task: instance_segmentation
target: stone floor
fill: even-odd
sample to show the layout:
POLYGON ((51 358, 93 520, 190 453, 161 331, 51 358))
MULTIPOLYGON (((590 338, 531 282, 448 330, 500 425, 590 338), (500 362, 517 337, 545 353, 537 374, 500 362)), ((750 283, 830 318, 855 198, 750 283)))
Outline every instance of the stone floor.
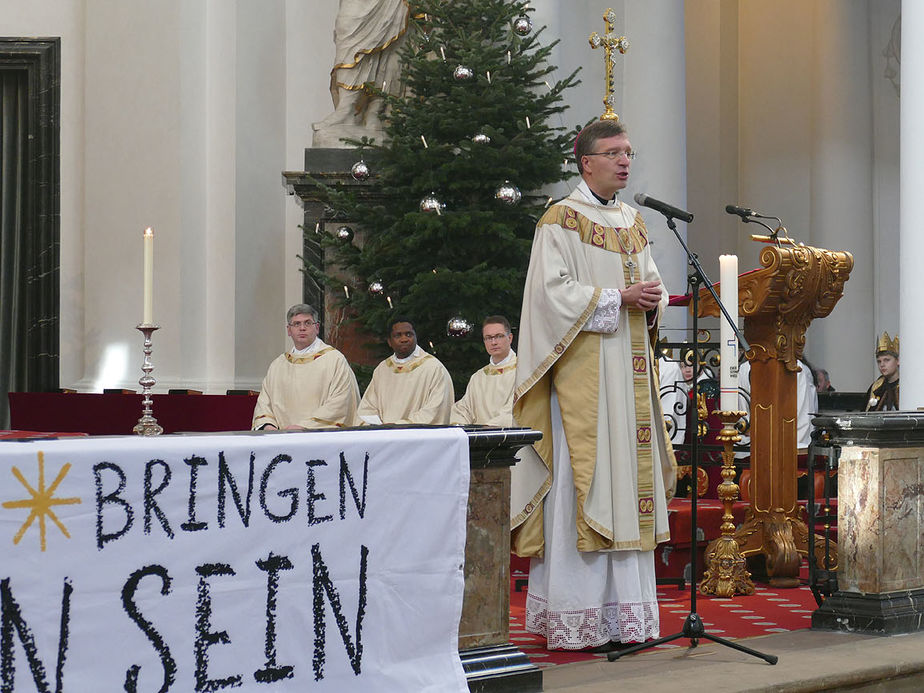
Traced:
POLYGON ((806 629, 741 640, 742 645, 779 658, 777 665, 770 665, 760 659, 703 639, 696 648, 689 648, 688 638, 674 641, 680 647, 642 651, 611 663, 606 660, 557 666, 543 671, 543 688, 544 692, 593 693, 608 691, 634 691, 643 692, 674 691, 681 693, 748 691, 798 692, 805 691, 886 691, 896 693, 924 690, 924 632, 891 637, 806 629))

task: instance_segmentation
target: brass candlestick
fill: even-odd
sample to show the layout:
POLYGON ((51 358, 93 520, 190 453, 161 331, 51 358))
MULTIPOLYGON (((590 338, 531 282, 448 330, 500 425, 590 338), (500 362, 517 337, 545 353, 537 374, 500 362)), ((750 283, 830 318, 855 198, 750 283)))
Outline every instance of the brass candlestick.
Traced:
POLYGON ((724 425, 717 438, 724 446, 723 454, 722 482, 717 489, 718 496, 725 506, 721 528, 722 535, 707 546, 705 558, 706 570, 698 588, 703 595, 713 594, 722 597, 731 597, 737 594, 753 595, 755 589, 735 535, 735 527, 732 508, 739 495, 739 486, 734 481, 735 473, 733 444, 741 439, 734 424, 746 414, 742 411, 715 411, 724 425))
POLYGON ((152 413, 152 403, 151 390, 155 383, 155 378, 150 374, 153 370, 152 357, 152 336, 154 331, 160 329, 158 325, 143 323, 135 327, 144 334, 143 350, 144 358, 141 370, 145 373, 138 381, 142 387, 143 401, 143 414, 134 427, 133 432, 138 435, 147 436, 159 435, 163 433, 163 427, 159 425, 152 413))

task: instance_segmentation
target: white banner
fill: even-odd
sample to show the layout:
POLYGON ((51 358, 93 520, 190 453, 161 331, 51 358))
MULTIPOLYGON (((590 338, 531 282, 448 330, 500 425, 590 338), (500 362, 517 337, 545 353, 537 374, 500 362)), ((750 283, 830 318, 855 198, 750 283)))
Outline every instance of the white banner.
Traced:
POLYGON ((247 435, 92 438, 0 443, 0 691, 14 693, 176 692, 221 691, 468 691, 457 649, 463 590, 463 564, 469 471, 467 438, 461 428, 247 435))

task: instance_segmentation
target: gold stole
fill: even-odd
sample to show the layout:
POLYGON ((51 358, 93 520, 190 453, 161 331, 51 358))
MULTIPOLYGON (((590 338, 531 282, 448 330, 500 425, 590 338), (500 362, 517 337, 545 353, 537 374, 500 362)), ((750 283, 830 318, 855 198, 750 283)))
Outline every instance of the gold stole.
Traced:
MULTIPOLYGON (((647 357, 650 353, 646 312, 632 308, 627 310, 631 344, 633 384, 635 407, 635 436, 637 459, 637 503, 641 551, 652 550, 656 547, 654 505, 654 463, 652 447, 654 435, 652 425, 651 398, 649 364, 647 357)), ((637 255, 624 254, 623 259, 623 270, 627 287, 635 283, 634 269, 638 268, 637 255)), ((627 231, 621 228, 620 237, 627 231)))
POLYGON ((286 359, 291 363, 297 365, 311 362, 317 359, 327 353, 335 349, 331 346, 328 345, 312 354, 299 356, 295 356, 290 352, 286 352, 285 355, 286 359))

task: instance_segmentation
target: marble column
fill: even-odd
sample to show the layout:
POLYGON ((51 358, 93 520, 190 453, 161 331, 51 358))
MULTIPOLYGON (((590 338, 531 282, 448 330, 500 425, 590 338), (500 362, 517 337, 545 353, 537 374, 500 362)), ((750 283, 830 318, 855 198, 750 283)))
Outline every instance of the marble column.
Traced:
POLYGON ((900 406, 906 411, 924 406, 924 322, 920 318, 920 298, 924 289, 924 277, 920 270, 920 258, 924 256, 924 236, 921 232, 921 211, 918 203, 921 189, 924 185, 924 130, 920 125, 924 116, 924 79, 918 79, 917 75, 924 75, 924 46, 918 39, 924 29, 924 4, 910 0, 902 0, 902 38, 901 63, 902 75, 901 82, 900 233, 899 299, 900 313, 899 329, 903 362, 901 383, 900 406))
POLYGON ((471 475, 467 517, 467 535, 465 551, 465 588, 459 630, 459 648, 461 660, 471 691, 479 693, 537 692, 542 690, 542 672, 509 640, 510 550, 510 469, 516 462, 516 454, 519 448, 539 440, 542 434, 528 429, 500 429, 485 427, 469 427, 467 431, 469 440, 471 475))
POLYGON ((812 628, 884 634, 905 633, 924 629, 924 526, 920 523, 924 512, 924 413, 887 412, 850 414, 815 418, 812 423, 830 433, 832 445, 839 447, 837 532, 838 540, 837 589, 812 616, 812 628))

